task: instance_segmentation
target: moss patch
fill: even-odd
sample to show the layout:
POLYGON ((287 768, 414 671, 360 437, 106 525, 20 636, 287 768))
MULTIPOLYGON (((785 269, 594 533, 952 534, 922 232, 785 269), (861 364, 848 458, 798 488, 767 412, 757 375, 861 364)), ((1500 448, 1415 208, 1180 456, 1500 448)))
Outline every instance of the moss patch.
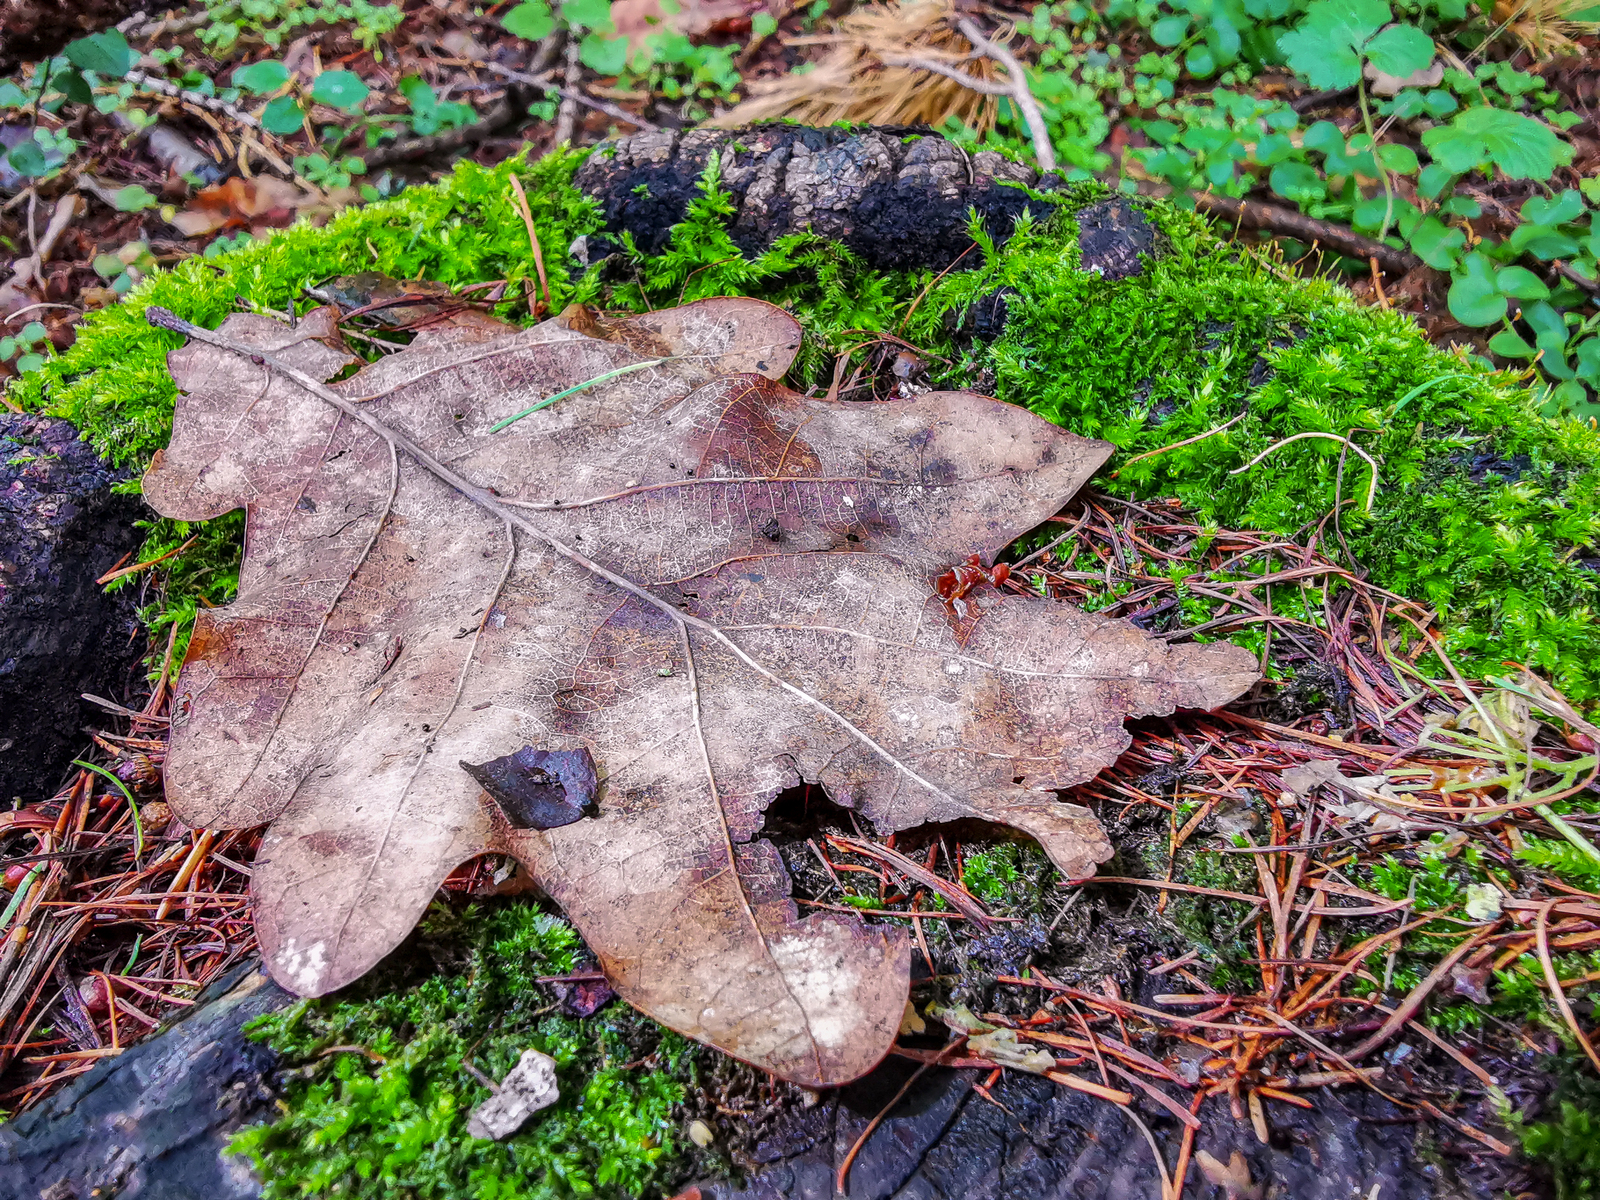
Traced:
POLYGON ((286 1116, 275 1124, 242 1130, 232 1147, 255 1163, 268 1200, 323 1194, 376 1198, 402 1195, 418 1200, 532 1200, 536 1197, 638 1196, 666 1189, 690 1163, 676 1112, 705 1052, 617 1003, 586 1020, 561 1014, 549 987, 536 978, 571 971, 580 942, 568 924, 527 903, 455 913, 437 906, 426 921, 421 940, 443 943, 465 958, 453 969, 385 993, 381 978, 342 998, 307 1002, 257 1020, 250 1031, 284 1056, 286 1116), (490 1095, 463 1064, 498 1080, 531 1047, 556 1059, 561 1099, 503 1144, 471 1138, 465 1133, 469 1112, 490 1095))
MULTIPOLYGON (((119 462, 143 463, 168 437, 173 394, 163 355, 177 340, 144 324, 144 306, 155 303, 212 326, 238 304, 281 311, 300 301, 305 285, 337 273, 368 269, 459 284, 504 278, 514 298, 535 271, 526 233, 508 195, 513 170, 528 190, 556 307, 575 299, 635 310, 727 293, 759 296, 795 311, 809 335, 790 382, 803 388, 827 383, 836 353, 880 332, 897 332, 930 352, 934 384, 982 388, 1122 450, 1098 485, 1128 496, 1177 495, 1220 525, 1344 539, 1359 566, 1383 587, 1436 605, 1446 617, 1450 649, 1481 671, 1515 659, 1546 673, 1579 701, 1600 696, 1600 633, 1595 624, 1594 538, 1600 527, 1600 434, 1584 422, 1546 420, 1514 378, 1433 348, 1406 317, 1357 305, 1334 283, 1304 279, 1218 240, 1201 218, 1155 201, 1145 205, 1165 248, 1139 275, 1115 282, 1078 270, 1074 210, 1106 194, 1091 184, 1036 204, 1001 248, 978 226, 974 269, 943 274, 869 271, 845 248, 805 234, 787 236, 761 255, 742 254, 725 227, 731 209, 711 161, 699 195, 661 253, 575 274, 564 251, 575 237, 599 228, 597 208, 570 185, 578 154, 485 169, 465 164, 444 183, 339 215, 323 229, 298 227, 214 261, 191 259, 139 286, 125 304, 91 315, 73 348, 15 390, 16 400, 70 418, 119 462), (1380 462, 1374 505, 1365 507, 1372 469, 1339 441, 1311 437, 1281 447, 1247 471, 1232 473, 1280 440, 1305 432, 1347 438, 1380 462), (1004 308, 1007 320, 992 343, 963 337, 960 324, 975 307, 1004 308), (1136 463, 1129 458, 1203 434, 1238 416, 1226 432, 1136 463)), ((211 604, 227 598, 226 564, 205 585, 211 604)), ((163 550, 190 532, 165 523, 154 531, 163 550)), ((500 314, 526 320, 526 303, 509 299, 500 314)))

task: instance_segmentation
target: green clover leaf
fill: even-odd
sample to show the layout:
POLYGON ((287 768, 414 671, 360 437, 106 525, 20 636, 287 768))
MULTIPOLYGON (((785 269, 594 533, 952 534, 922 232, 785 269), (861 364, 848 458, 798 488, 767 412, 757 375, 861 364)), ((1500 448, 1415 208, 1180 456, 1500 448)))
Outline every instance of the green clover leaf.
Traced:
POLYGON ((313 100, 347 111, 355 111, 370 93, 370 88, 353 72, 342 70, 321 72, 316 78, 310 91, 313 100))
POLYGON ((503 17, 501 23, 503 28, 514 36, 529 41, 538 41, 549 35, 555 27, 555 19, 547 3, 542 0, 526 0, 508 11, 503 17))
POLYGON ((1424 131, 1422 141, 1436 162, 1455 174, 1462 174, 1488 163, 1493 163, 1510 178, 1547 179, 1557 167, 1571 163, 1574 149, 1544 123, 1521 114, 1486 106, 1465 109, 1448 124, 1424 131))
POLYGON ((266 95, 277 91, 289 82, 289 72, 283 63, 275 60, 263 60, 239 68, 233 73, 232 80, 233 84, 256 95, 266 95))

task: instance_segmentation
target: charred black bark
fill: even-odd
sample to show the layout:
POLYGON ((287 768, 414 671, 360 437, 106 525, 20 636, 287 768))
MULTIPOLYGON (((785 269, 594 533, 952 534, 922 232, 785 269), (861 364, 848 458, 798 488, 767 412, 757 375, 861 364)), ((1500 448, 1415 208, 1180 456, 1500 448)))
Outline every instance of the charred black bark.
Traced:
POLYGON ((248 1200, 260 1194, 260 1186, 244 1162, 222 1156, 231 1131, 275 1112, 271 1075, 278 1061, 272 1051, 246 1038, 241 1027, 252 1018, 285 1006, 294 998, 247 967, 217 989, 184 1017, 155 1036, 98 1065, 86 1075, 14 1121, 0 1125, 0 1196, 78 1200, 114 1196, 129 1200, 248 1200))
MULTIPOLYGON (((671 226, 682 220, 712 153, 720 155, 722 187, 731 194, 737 211, 730 223, 731 238, 747 253, 760 251, 785 234, 807 229, 844 243, 869 266, 881 269, 945 268, 970 249, 969 213, 975 210, 994 238, 1004 241, 1020 213, 1031 205, 1036 213, 1047 204, 1029 197, 1025 188, 1059 183, 991 151, 972 153, 927 130, 889 127, 853 130, 774 124, 734 131, 706 130, 647 132, 600 145, 575 177, 576 186, 600 200, 608 234, 630 233, 641 252, 654 255, 667 245, 671 226)), ((595 262, 615 248, 615 238, 595 237, 586 246, 586 261, 595 262)))
POLYGON ((114 494, 111 487, 122 475, 98 458, 70 423, 46 417, 8 414, 0 418, 0 802, 8 805, 16 796, 32 802, 52 794, 76 748, 87 743, 79 694, 125 693, 143 644, 135 639, 132 592, 107 595, 94 581, 144 539, 134 522, 144 509, 136 497, 114 494))

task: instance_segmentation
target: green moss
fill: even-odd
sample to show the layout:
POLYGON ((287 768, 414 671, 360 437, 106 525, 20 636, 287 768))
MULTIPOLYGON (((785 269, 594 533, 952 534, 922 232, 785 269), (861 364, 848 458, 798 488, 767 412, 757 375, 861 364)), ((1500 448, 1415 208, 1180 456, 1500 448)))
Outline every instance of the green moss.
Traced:
POLYGON ((1582 1055, 1552 1059, 1543 1066, 1558 1082, 1545 1107, 1544 1120, 1527 1122, 1520 1113, 1508 1109, 1504 1115, 1508 1125, 1521 1141, 1524 1152, 1548 1174, 1557 1200, 1591 1200, 1600 1194, 1600 1082, 1595 1081, 1582 1055))
MULTIPOLYGON (((803 232, 752 258, 739 253, 724 224, 732 209, 712 161, 690 213, 661 256, 635 259, 611 286, 593 272, 574 279, 564 250, 575 236, 596 229, 595 207, 570 186, 577 153, 486 169, 464 164, 445 182, 337 216, 325 229, 300 226, 211 262, 191 259, 141 285, 125 303, 87 318, 74 347, 15 390, 23 404, 69 417, 117 461, 141 464, 168 436, 173 392, 163 355, 177 340, 144 324, 143 307, 158 302, 199 323, 216 324, 237 302, 283 310, 310 281, 363 268, 460 284, 504 277, 515 286, 534 272, 526 234, 509 198, 508 175, 515 169, 529 193, 556 307, 573 298, 636 310, 721 294, 752 294, 791 309, 808 335, 789 382, 801 388, 827 385, 836 355, 880 332, 897 332, 933 353, 934 381, 955 387, 993 378, 992 391, 1082 434, 1112 440, 1123 453, 1098 484, 1130 496, 1177 495, 1217 525, 1302 535, 1320 527, 1340 498, 1339 533, 1376 584, 1436 606, 1446 618, 1448 644, 1469 668, 1492 669, 1511 659, 1545 672, 1579 701, 1600 697, 1600 635, 1593 615, 1599 578, 1582 563, 1600 531, 1600 432, 1581 422, 1545 420, 1515 379, 1432 347, 1407 317, 1358 305, 1332 282, 1300 278, 1220 240, 1197 215, 1146 201, 1163 249, 1138 276, 1114 282, 1080 270, 1072 210, 1108 193, 1092 183, 1043 199, 1002 250, 977 226, 978 268, 944 274, 870 272, 844 248, 803 232), (1014 289, 1004 334, 991 345, 956 340, 949 317, 999 287, 1014 289), (1287 444, 1247 471, 1233 472, 1285 438, 1307 432, 1349 437, 1380 462, 1374 506, 1366 512, 1370 467, 1338 442, 1319 438, 1287 444), (1119 462, 1214 429, 1244 413, 1225 433, 1119 468, 1119 462)), ((508 300, 501 314, 526 319, 526 307, 508 300)))
POLYGON ((1038 844, 1031 841, 1003 841, 975 853, 964 853, 962 860, 962 885, 997 913, 1014 916, 1036 916, 1051 909, 1060 877, 1038 844))
MULTIPOLYGON (((302 224, 214 259, 190 258, 136 286, 123 303, 93 313, 80 324, 74 346, 14 387, 13 400, 74 421, 97 448, 120 463, 142 466, 169 438, 175 389, 166 369, 165 354, 182 343, 178 336, 151 328, 143 317, 147 306, 160 305, 195 323, 213 327, 238 306, 283 312, 293 303, 304 309, 304 288, 337 274, 376 270, 400 279, 422 278, 458 285, 505 278, 508 296, 521 297, 523 281, 535 272, 528 235, 512 199, 509 180, 514 171, 525 186, 545 260, 553 305, 558 309, 576 295, 566 251, 574 237, 598 228, 595 206, 570 185, 582 153, 559 151, 530 166, 518 158, 488 170, 466 162, 439 185, 412 189, 393 199, 343 211, 321 228, 302 224)), ((517 316, 519 300, 501 305, 501 316, 517 316)))
POLYGON ((1197 216, 1150 203, 1166 249, 1138 276, 1113 283, 1079 270, 1070 218, 1065 213, 1023 232, 975 271, 941 280, 911 323, 911 339, 951 351, 942 315, 1000 287, 1015 289, 1005 333, 990 347, 964 348, 949 380, 992 369, 997 393, 1079 433, 1111 440, 1123 451, 1098 484, 1129 496, 1176 495, 1221 526, 1304 535, 1317 527, 1341 498, 1341 531, 1358 561, 1382 587, 1435 605, 1446 617, 1452 651, 1484 668, 1512 658, 1547 673, 1580 700, 1600 695, 1600 634, 1593 617, 1597 577, 1579 563, 1600 530, 1599 432, 1583 422, 1545 420, 1516 380, 1432 347, 1409 318, 1354 303, 1345 291, 1323 280, 1301 279, 1219 240, 1197 216), (1370 468, 1336 441, 1314 438, 1281 447, 1253 468, 1232 473, 1281 440, 1306 431, 1349 437, 1381 463, 1373 511, 1364 510, 1370 468), (1244 412, 1227 432, 1123 467, 1128 458, 1213 430, 1244 412), (1472 476, 1472 461, 1501 474, 1472 476))
POLYGON ((474 908, 459 916, 437 907, 430 915, 427 933, 468 949, 463 967, 390 992, 361 998, 308 1001, 254 1022, 250 1033, 284 1056, 286 1114, 274 1124, 244 1129, 231 1148, 251 1159, 265 1184, 265 1200, 322 1195, 449 1200, 464 1197, 504 1200, 590 1196, 636 1197, 667 1186, 684 1170, 674 1114, 704 1052, 617 1003, 584 1020, 558 1014, 550 992, 535 977, 571 971, 579 939, 567 924, 530 904, 510 904, 490 910, 474 908), (463 1066, 465 1060, 488 1077, 501 1078, 530 1047, 556 1059, 561 1100, 503 1144, 472 1138, 465 1133, 468 1115, 489 1093, 463 1066))

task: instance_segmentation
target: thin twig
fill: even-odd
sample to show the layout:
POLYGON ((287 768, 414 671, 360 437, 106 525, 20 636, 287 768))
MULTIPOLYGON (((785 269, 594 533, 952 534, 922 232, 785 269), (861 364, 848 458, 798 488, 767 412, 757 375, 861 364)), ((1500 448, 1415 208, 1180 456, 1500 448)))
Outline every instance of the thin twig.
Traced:
POLYGON ((1316 438, 1336 441, 1341 443, 1364 459, 1371 468, 1371 476, 1365 506, 1367 512, 1371 513, 1378 482, 1378 464, 1370 455, 1349 439, 1335 434, 1318 431, 1304 431, 1274 443, 1246 464, 1229 472, 1230 475, 1237 475, 1249 470, 1275 451, 1296 441, 1308 438, 1316 438))
POLYGON ((556 83, 550 75, 533 75, 487 61, 474 61, 472 65, 481 69, 486 69, 511 80, 552 92, 606 114, 618 120, 647 131, 658 131, 660 126, 644 118, 605 101, 594 98, 581 91, 556 83))

